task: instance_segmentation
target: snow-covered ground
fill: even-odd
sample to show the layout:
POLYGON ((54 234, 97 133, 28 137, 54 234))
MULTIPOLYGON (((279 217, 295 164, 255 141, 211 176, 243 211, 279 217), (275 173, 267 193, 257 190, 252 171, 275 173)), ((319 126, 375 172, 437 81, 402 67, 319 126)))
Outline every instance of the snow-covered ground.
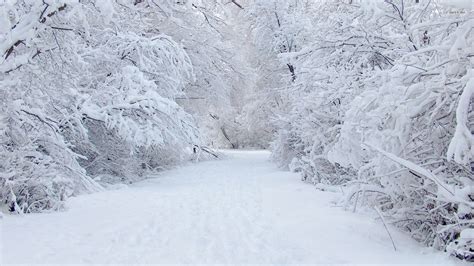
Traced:
POLYGON ((360 214, 355 214, 333 206, 337 193, 316 191, 314 187, 301 182, 297 175, 279 170, 268 160, 269 153, 260 151, 227 151, 228 159, 200 163, 165 172, 156 177, 128 187, 74 198, 68 201, 68 210, 64 212, 21 216, 4 215, 2 223, 2 251, 4 263, 176 263, 301 263, 414 264, 432 264, 454 265, 460 263, 443 254, 421 246, 403 234, 392 229, 394 239, 399 250, 395 251, 381 222, 360 214))

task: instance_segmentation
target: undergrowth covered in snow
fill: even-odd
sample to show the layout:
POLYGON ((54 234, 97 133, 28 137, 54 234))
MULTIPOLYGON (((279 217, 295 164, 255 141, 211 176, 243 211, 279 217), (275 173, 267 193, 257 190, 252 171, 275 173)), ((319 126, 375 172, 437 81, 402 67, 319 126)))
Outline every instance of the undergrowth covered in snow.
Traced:
MULTIPOLYGON (((127 183, 142 179, 147 172, 161 170, 190 159, 199 152, 212 157, 209 149, 202 148, 202 127, 198 128, 196 116, 191 116, 192 105, 179 103, 179 99, 184 99, 196 91, 202 97, 212 96, 209 91, 201 92, 193 89, 205 80, 212 80, 213 76, 223 71, 213 60, 221 59, 220 50, 203 54, 205 42, 192 46, 188 43, 212 36, 212 24, 203 23, 204 16, 223 8, 212 1, 198 6, 183 2, 127 1, 20 0, 0 2, 0 127, 0 199, 8 212, 25 213, 60 209, 64 200, 73 195, 101 190, 104 183, 127 183)), ((224 46, 225 39, 220 36, 214 38, 214 46, 224 46)), ((229 88, 221 85, 222 94, 229 88)))
POLYGON ((273 95, 274 103, 265 105, 274 115, 270 129, 277 132, 272 145, 274 159, 283 166, 301 173, 303 180, 315 184, 344 186, 345 204, 355 210, 358 206, 377 207, 389 222, 409 232, 414 238, 427 245, 442 249, 461 259, 474 260, 474 239, 467 237, 474 226, 474 119, 473 89, 474 79, 474 13, 470 5, 442 5, 452 1, 410 1, 404 0, 368 1, 361 0, 299 1, 256 1, 250 16, 253 20, 255 36, 266 36, 265 40, 257 43, 257 47, 265 51, 271 50, 285 72, 278 86, 269 88, 266 95, 273 95))

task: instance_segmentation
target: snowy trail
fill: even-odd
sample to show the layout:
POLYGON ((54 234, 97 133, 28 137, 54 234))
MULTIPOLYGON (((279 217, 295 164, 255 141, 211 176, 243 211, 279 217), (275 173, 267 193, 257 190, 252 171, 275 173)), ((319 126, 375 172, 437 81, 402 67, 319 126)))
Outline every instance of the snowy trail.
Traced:
POLYGON ((278 170, 268 159, 269 153, 258 151, 227 151, 228 159, 201 163, 165 172, 155 178, 122 189, 81 196, 69 200, 67 212, 29 215, 22 217, 6 215, 2 222, 3 263, 231 263, 345 263, 438 264, 449 265, 458 263, 442 254, 422 247, 401 233, 393 232, 399 251, 395 252, 383 227, 378 221, 331 206, 336 194, 328 192, 319 192, 309 185, 302 183, 296 175, 278 170))

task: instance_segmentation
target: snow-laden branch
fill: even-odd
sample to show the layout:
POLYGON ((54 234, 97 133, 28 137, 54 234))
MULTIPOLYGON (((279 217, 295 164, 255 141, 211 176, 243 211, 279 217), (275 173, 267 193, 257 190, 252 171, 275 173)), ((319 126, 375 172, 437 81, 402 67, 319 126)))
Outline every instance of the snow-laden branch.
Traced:
POLYGON ((388 158, 401 165, 425 177, 429 179, 435 183, 446 192, 451 196, 455 195, 452 189, 451 189, 430 171, 409 161, 399 157, 391 153, 385 151, 373 145, 368 143, 364 143, 363 145, 376 151, 382 154, 388 158))
POLYGON ((452 139, 449 145, 447 153, 448 161, 453 159, 458 163, 467 165, 473 161, 474 157, 474 140, 473 129, 468 127, 469 123, 469 114, 474 108, 471 107, 471 102, 474 97, 474 69, 470 69, 464 79, 468 79, 459 99, 456 111, 456 128, 452 139))

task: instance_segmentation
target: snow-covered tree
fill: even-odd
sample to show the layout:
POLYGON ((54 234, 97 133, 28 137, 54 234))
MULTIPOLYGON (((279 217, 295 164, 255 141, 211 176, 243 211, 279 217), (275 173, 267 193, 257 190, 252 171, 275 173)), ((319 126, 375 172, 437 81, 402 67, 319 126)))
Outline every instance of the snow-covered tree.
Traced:
POLYGON ((4 4, 1 11, 7 15, 0 41, 3 56, 0 77, 2 100, 2 159, 1 195, 3 203, 9 206, 12 211, 27 212, 58 208, 67 196, 101 188, 91 177, 102 175, 109 176, 101 182, 121 182, 133 179, 150 169, 160 169, 179 162, 189 156, 193 145, 199 145, 200 141, 194 119, 175 102, 175 98, 183 96, 185 87, 195 80, 190 58, 182 45, 163 33, 154 31, 153 24, 156 18, 150 10, 151 6, 141 6, 135 1, 19 1, 12 4, 4 4))
MULTIPOLYGON (((331 1, 310 1, 310 13, 300 12, 297 17, 291 9, 278 14, 279 18, 289 16, 286 22, 297 18, 303 25, 299 27, 300 48, 292 51, 281 49, 276 51, 281 65, 291 62, 296 78, 278 93, 286 102, 273 118, 277 131, 273 145, 273 157, 284 166, 301 173, 304 180, 319 184, 348 186, 346 204, 376 206, 396 225, 408 231, 417 239, 429 245, 444 249, 461 258, 472 259, 472 249, 468 240, 462 238, 462 231, 472 227, 473 191, 473 114, 471 86, 473 45, 473 9, 445 7, 441 1, 349 1, 335 0, 331 1)), ((279 46, 278 30, 269 27, 267 32, 276 34, 263 37, 270 47, 279 46)), ((269 26, 271 20, 260 16, 269 26)))

